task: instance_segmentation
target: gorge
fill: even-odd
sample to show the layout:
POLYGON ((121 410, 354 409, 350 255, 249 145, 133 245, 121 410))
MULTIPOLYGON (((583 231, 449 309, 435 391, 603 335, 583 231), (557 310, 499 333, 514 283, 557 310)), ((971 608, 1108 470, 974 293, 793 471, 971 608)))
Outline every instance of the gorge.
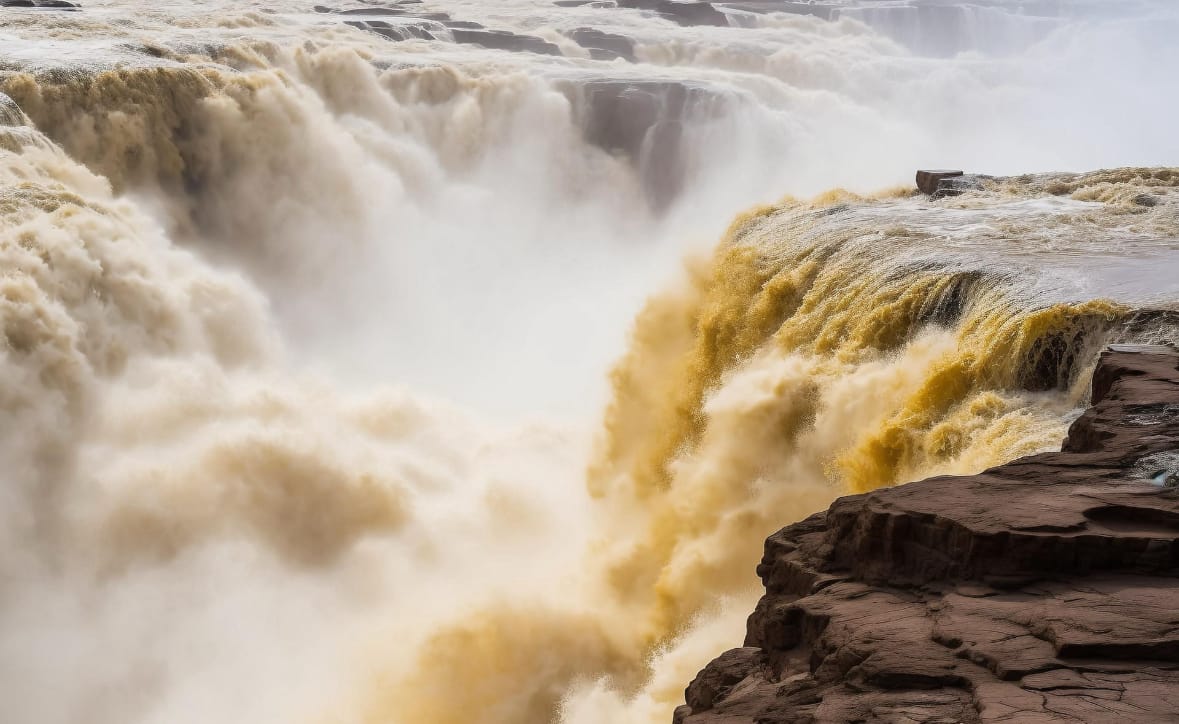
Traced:
POLYGON ((926 721, 1038 711, 1021 701, 1149 696, 1175 671, 1166 611, 1138 621, 1140 637, 1112 650, 1064 621, 1048 635, 1026 597, 1073 596, 1071 568, 1048 580, 1029 537, 1067 557, 1066 540, 1135 541, 1103 553, 1095 591, 1152 612, 1166 588, 1172 391, 1145 345, 1174 346, 1179 315, 1179 10, 1169 0, 317 0, 0 2, 0 693, 15 724, 207 724, 207 722, 644 724, 809 717, 903 721, 900 711, 928 706, 926 721), (1017 481, 1051 464, 1072 470, 1060 486, 1110 488, 1102 505, 1039 511, 1044 504, 1017 481), (1026 528, 983 569, 966 560, 964 533, 953 533, 972 496, 979 508, 1032 496, 958 527, 1026 528), (845 613, 887 599, 924 614, 867 642, 845 613), (979 635, 978 606, 1009 605, 1021 622, 1005 634, 1028 650, 1018 657, 979 635), (913 169, 962 166, 973 174, 960 194, 930 198, 913 188, 913 169), (1077 658, 1150 661, 1149 677, 1085 666, 1077 658), (929 545, 885 547, 897 534, 926 534, 929 545), (912 653, 936 662, 938 673, 909 670, 912 653))

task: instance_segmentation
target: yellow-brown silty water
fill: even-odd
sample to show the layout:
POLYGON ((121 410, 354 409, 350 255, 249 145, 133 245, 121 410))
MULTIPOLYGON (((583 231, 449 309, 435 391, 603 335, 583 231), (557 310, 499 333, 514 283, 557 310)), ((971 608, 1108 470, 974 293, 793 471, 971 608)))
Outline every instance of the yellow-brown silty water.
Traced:
MULTIPOLYGON (((655 688, 646 665, 678 637, 689 638, 719 596, 738 595, 749 587, 749 562, 758 560, 762 541, 781 521, 801 519, 839 495, 941 474, 965 474, 1060 444, 1068 415, 1087 395, 1087 367, 1102 344, 1133 327, 1133 307, 1111 300, 1020 300, 1001 269, 962 269, 904 260, 906 246, 926 243, 926 231, 898 227, 868 228, 861 223, 881 210, 919 204, 900 191, 869 199, 837 191, 812 202, 789 201, 745 214, 735 222, 712 257, 691 262, 682 284, 652 299, 634 324, 629 352, 612 373, 614 393, 588 479, 590 492, 608 513, 579 572, 588 611, 569 614, 508 607, 482 613, 438 635, 404 689, 395 687, 373 717, 379 722, 412 701, 418 719, 456 723, 488 715, 503 721, 545 719, 569 681, 608 673, 623 691, 672 705, 680 692, 655 688), (537 689, 511 713, 498 714, 506 691, 520 691, 519 669, 537 689), (447 682, 455 674, 480 684, 454 692, 447 682)), ((1150 190, 1171 196, 1176 177, 1172 171, 1128 170, 1112 174, 1047 179, 1054 192, 1087 199, 1100 187, 1122 199, 1150 190)), ((1086 211, 1157 231, 1174 223, 1174 210, 1158 215, 1129 203, 1086 211)), ((946 203, 985 216, 1006 195, 1034 194, 1036 183, 988 184, 989 200, 946 203)), ((1081 224, 1091 221, 1043 213, 1022 223, 1081 224)), ((614 709, 588 707, 567 717, 587 722, 614 709)))

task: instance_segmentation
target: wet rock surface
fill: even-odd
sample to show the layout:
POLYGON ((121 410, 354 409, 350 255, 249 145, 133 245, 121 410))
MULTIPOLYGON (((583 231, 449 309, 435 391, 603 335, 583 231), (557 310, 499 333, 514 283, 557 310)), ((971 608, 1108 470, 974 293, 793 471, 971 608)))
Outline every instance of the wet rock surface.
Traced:
POLYGON ((73 11, 81 9, 79 5, 65 0, 0 0, 0 7, 11 8, 49 9, 73 11))
POLYGON ((631 62, 638 62, 635 53, 635 45, 633 40, 621 35, 609 33, 594 28, 580 27, 567 33, 568 37, 582 47, 590 51, 592 58, 599 60, 610 60, 621 58, 631 62))
POLYGON ((837 17, 839 8, 835 5, 827 5, 810 2, 803 2, 784 0, 742 0, 738 2, 729 2, 721 3, 720 6, 742 11, 761 14, 772 13, 782 13, 813 16, 826 20, 831 20, 837 17))
POLYGON ((647 199, 653 208, 661 210, 667 207, 681 191, 686 171, 685 162, 688 152, 684 135, 686 124, 707 119, 723 106, 725 99, 708 86, 665 80, 633 81, 602 78, 581 80, 569 83, 565 90, 571 100, 587 141, 609 152, 619 154, 631 160, 639 173, 647 199))
POLYGON ((561 55, 559 48, 555 45, 537 37, 516 34, 508 31, 452 27, 452 36, 455 42, 462 44, 472 44, 491 49, 552 55, 561 55))
POLYGON ((712 4, 707 2, 684 2, 677 0, 618 0, 617 6, 622 8, 637 9, 654 12, 666 19, 684 26, 729 26, 727 15, 712 4))
MULTIPOLYGON (((713 118, 729 100, 705 84, 661 79, 622 79, 606 68, 601 74, 578 73, 560 83, 588 142, 606 151, 626 158, 637 170, 646 200, 654 211, 664 211, 682 191, 690 153, 690 142, 685 136, 686 125, 713 118)), ((403 0, 399 2, 340 7, 314 6, 315 12, 339 17, 344 24, 380 35, 392 41, 423 40, 445 41, 497 50, 556 56, 564 55, 558 45, 542 38, 488 27, 440 13, 428 13, 416 2, 403 0)), ((595 60, 638 62, 635 39, 584 25, 562 32, 595 60)), ((676 5, 672 10, 688 25, 690 15, 712 9, 708 3, 673 3, 668 0, 624 0, 632 7, 663 13, 663 5, 676 5)), ((723 25, 724 13, 712 18, 723 25)))
POLYGON ((376 33, 391 40, 398 41, 413 39, 431 40, 437 38, 430 30, 430 25, 423 24, 403 23, 395 25, 382 21, 364 21, 350 20, 345 23, 350 26, 376 33))
POLYGON ((830 509, 770 536, 758 572, 767 590, 748 622, 745 646, 722 655, 696 676, 675 716, 676 724, 803 722, 1173 722, 1179 720, 1179 491, 1171 481, 1179 458, 1179 355, 1169 347, 1121 347, 1104 352, 1093 377, 1093 406, 1074 422, 1061 452, 1032 456, 968 477, 942 477, 838 500, 830 509))
POLYGON ((317 13, 348 16, 347 25, 379 34, 394 42, 414 39, 433 40, 452 40, 456 43, 474 45, 489 49, 560 56, 561 52, 557 45, 538 37, 519 34, 504 30, 490 29, 477 22, 453 19, 448 13, 426 12, 419 9, 417 0, 405 0, 395 4, 357 8, 336 8, 318 5, 313 8, 317 13), (378 19, 383 17, 398 18, 396 23, 378 19))

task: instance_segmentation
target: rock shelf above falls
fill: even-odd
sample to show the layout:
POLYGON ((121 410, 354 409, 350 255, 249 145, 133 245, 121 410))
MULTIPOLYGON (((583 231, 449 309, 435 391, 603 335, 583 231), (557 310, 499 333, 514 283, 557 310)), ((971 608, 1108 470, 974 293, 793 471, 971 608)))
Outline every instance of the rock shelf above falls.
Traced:
POLYGON ((745 647, 731 650, 710 663, 686 689, 687 705, 676 710, 675 724, 790 722, 1174 722, 1179 715, 1179 519, 1179 429, 1179 353, 1164 347, 1114 346, 1103 353, 1094 374, 1092 407, 1073 423, 1061 452, 1030 456, 970 477, 942 477, 838 500, 827 510, 770 536, 758 570, 767 591, 749 620, 745 647))

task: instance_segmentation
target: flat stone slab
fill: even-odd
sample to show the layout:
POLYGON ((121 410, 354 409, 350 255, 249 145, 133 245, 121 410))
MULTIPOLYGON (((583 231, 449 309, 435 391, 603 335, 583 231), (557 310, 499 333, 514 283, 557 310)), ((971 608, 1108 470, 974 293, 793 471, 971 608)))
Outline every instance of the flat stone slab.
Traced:
POLYGON ((1108 347, 1111 351, 1123 353, 1174 354, 1179 356, 1179 350, 1169 345, 1143 345, 1115 344, 1108 347))

